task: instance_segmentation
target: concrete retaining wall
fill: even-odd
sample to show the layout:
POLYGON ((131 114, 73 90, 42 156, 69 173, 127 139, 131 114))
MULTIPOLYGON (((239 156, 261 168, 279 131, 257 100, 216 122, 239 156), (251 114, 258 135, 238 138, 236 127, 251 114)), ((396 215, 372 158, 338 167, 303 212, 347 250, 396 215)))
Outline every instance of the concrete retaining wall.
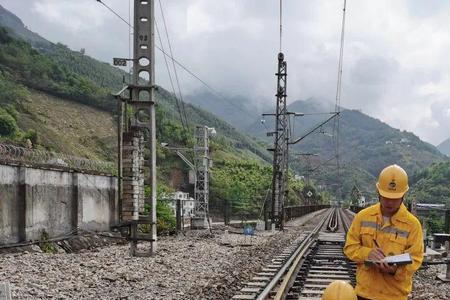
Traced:
POLYGON ((0 164, 0 245, 40 239, 43 229, 47 232, 51 238, 73 233, 78 229, 97 231, 106 231, 118 223, 117 194, 117 178, 109 176, 86 174, 73 172, 66 170, 52 170, 0 164))

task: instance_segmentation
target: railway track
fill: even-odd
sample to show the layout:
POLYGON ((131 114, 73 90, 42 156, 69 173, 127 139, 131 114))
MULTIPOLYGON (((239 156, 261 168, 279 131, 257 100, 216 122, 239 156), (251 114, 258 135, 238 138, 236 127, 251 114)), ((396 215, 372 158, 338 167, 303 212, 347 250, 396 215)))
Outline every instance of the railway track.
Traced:
POLYGON ((326 217, 310 232, 303 233, 288 247, 261 269, 232 299, 298 299, 307 300, 320 299, 323 292, 330 282, 336 280, 344 280, 354 285, 356 265, 345 258, 342 251, 345 241, 345 235, 353 217, 349 211, 338 208, 331 208, 326 213, 326 217))

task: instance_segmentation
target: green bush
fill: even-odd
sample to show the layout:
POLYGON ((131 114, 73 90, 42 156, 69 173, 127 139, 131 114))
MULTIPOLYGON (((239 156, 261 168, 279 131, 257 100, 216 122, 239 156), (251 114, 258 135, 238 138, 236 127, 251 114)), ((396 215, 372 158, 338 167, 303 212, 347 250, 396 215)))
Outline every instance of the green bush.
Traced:
POLYGON ((14 106, 15 105, 8 104, 10 105, 8 105, 3 109, 16 120, 17 120, 19 114, 18 112, 14 106))
POLYGON ((158 201, 157 206, 157 230, 158 234, 172 234, 175 232, 176 228, 176 220, 173 214, 173 212, 166 202, 158 201))
POLYGON ((15 119, 10 115, 6 113, 1 113, 0 116, 0 136, 11 136, 16 133, 17 129, 17 125, 15 119))
POLYGON ((430 233, 440 233, 445 232, 445 226, 443 218, 438 216, 435 212, 432 211, 425 220, 425 225, 427 229, 430 233))
MULTIPOLYGON (((176 229, 176 219, 172 210, 169 205, 165 201, 161 201, 162 195, 171 192, 171 189, 163 184, 158 185, 156 214, 157 214, 157 235, 166 234, 171 234, 175 233, 176 229)), ((146 224, 141 225, 139 230, 144 233, 150 233, 150 226, 146 224)), ((151 190, 150 186, 145 186, 145 193, 146 197, 151 197, 151 190)), ((149 215, 150 211, 150 208, 148 204, 145 204, 144 213, 149 215)))
POLYGON ((44 253, 48 253, 52 254, 57 253, 57 249, 54 243, 49 240, 49 235, 44 229, 41 234, 41 237, 39 242, 39 246, 44 253))

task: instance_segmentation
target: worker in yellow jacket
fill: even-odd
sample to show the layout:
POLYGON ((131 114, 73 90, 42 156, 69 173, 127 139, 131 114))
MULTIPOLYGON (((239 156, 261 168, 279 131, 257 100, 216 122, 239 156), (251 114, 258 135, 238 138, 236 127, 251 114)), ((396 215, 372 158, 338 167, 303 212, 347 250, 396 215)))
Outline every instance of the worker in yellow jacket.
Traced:
POLYGON ((373 300, 406 300, 412 289, 412 277, 414 273, 421 265, 423 258, 423 238, 421 225, 417 218, 408 211, 403 203, 404 194, 409 190, 407 173, 399 165, 391 165, 382 170, 376 185, 379 196, 379 203, 362 210, 355 216, 347 235, 344 253, 349 259, 357 263, 356 285, 355 290, 360 300, 368 299, 373 300), (368 263, 368 261, 381 261, 383 257, 409 253, 412 259, 412 263, 403 265, 392 265, 385 263, 368 263))

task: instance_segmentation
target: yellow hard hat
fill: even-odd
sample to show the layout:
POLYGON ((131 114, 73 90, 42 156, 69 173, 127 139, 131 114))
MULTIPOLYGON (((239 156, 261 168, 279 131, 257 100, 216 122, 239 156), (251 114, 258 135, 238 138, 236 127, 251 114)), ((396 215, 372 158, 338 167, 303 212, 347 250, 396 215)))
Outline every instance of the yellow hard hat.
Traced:
POLYGON ((378 182, 376 184, 379 194, 385 198, 396 199, 403 197, 405 193, 409 190, 408 181, 408 177, 406 171, 398 165, 394 164, 387 167, 382 170, 379 176, 378 182))
POLYGON ((354 291, 352 286, 348 283, 344 281, 340 280, 336 280, 329 284, 324 292, 322 296, 322 300, 357 300, 357 297, 355 292, 354 291))

